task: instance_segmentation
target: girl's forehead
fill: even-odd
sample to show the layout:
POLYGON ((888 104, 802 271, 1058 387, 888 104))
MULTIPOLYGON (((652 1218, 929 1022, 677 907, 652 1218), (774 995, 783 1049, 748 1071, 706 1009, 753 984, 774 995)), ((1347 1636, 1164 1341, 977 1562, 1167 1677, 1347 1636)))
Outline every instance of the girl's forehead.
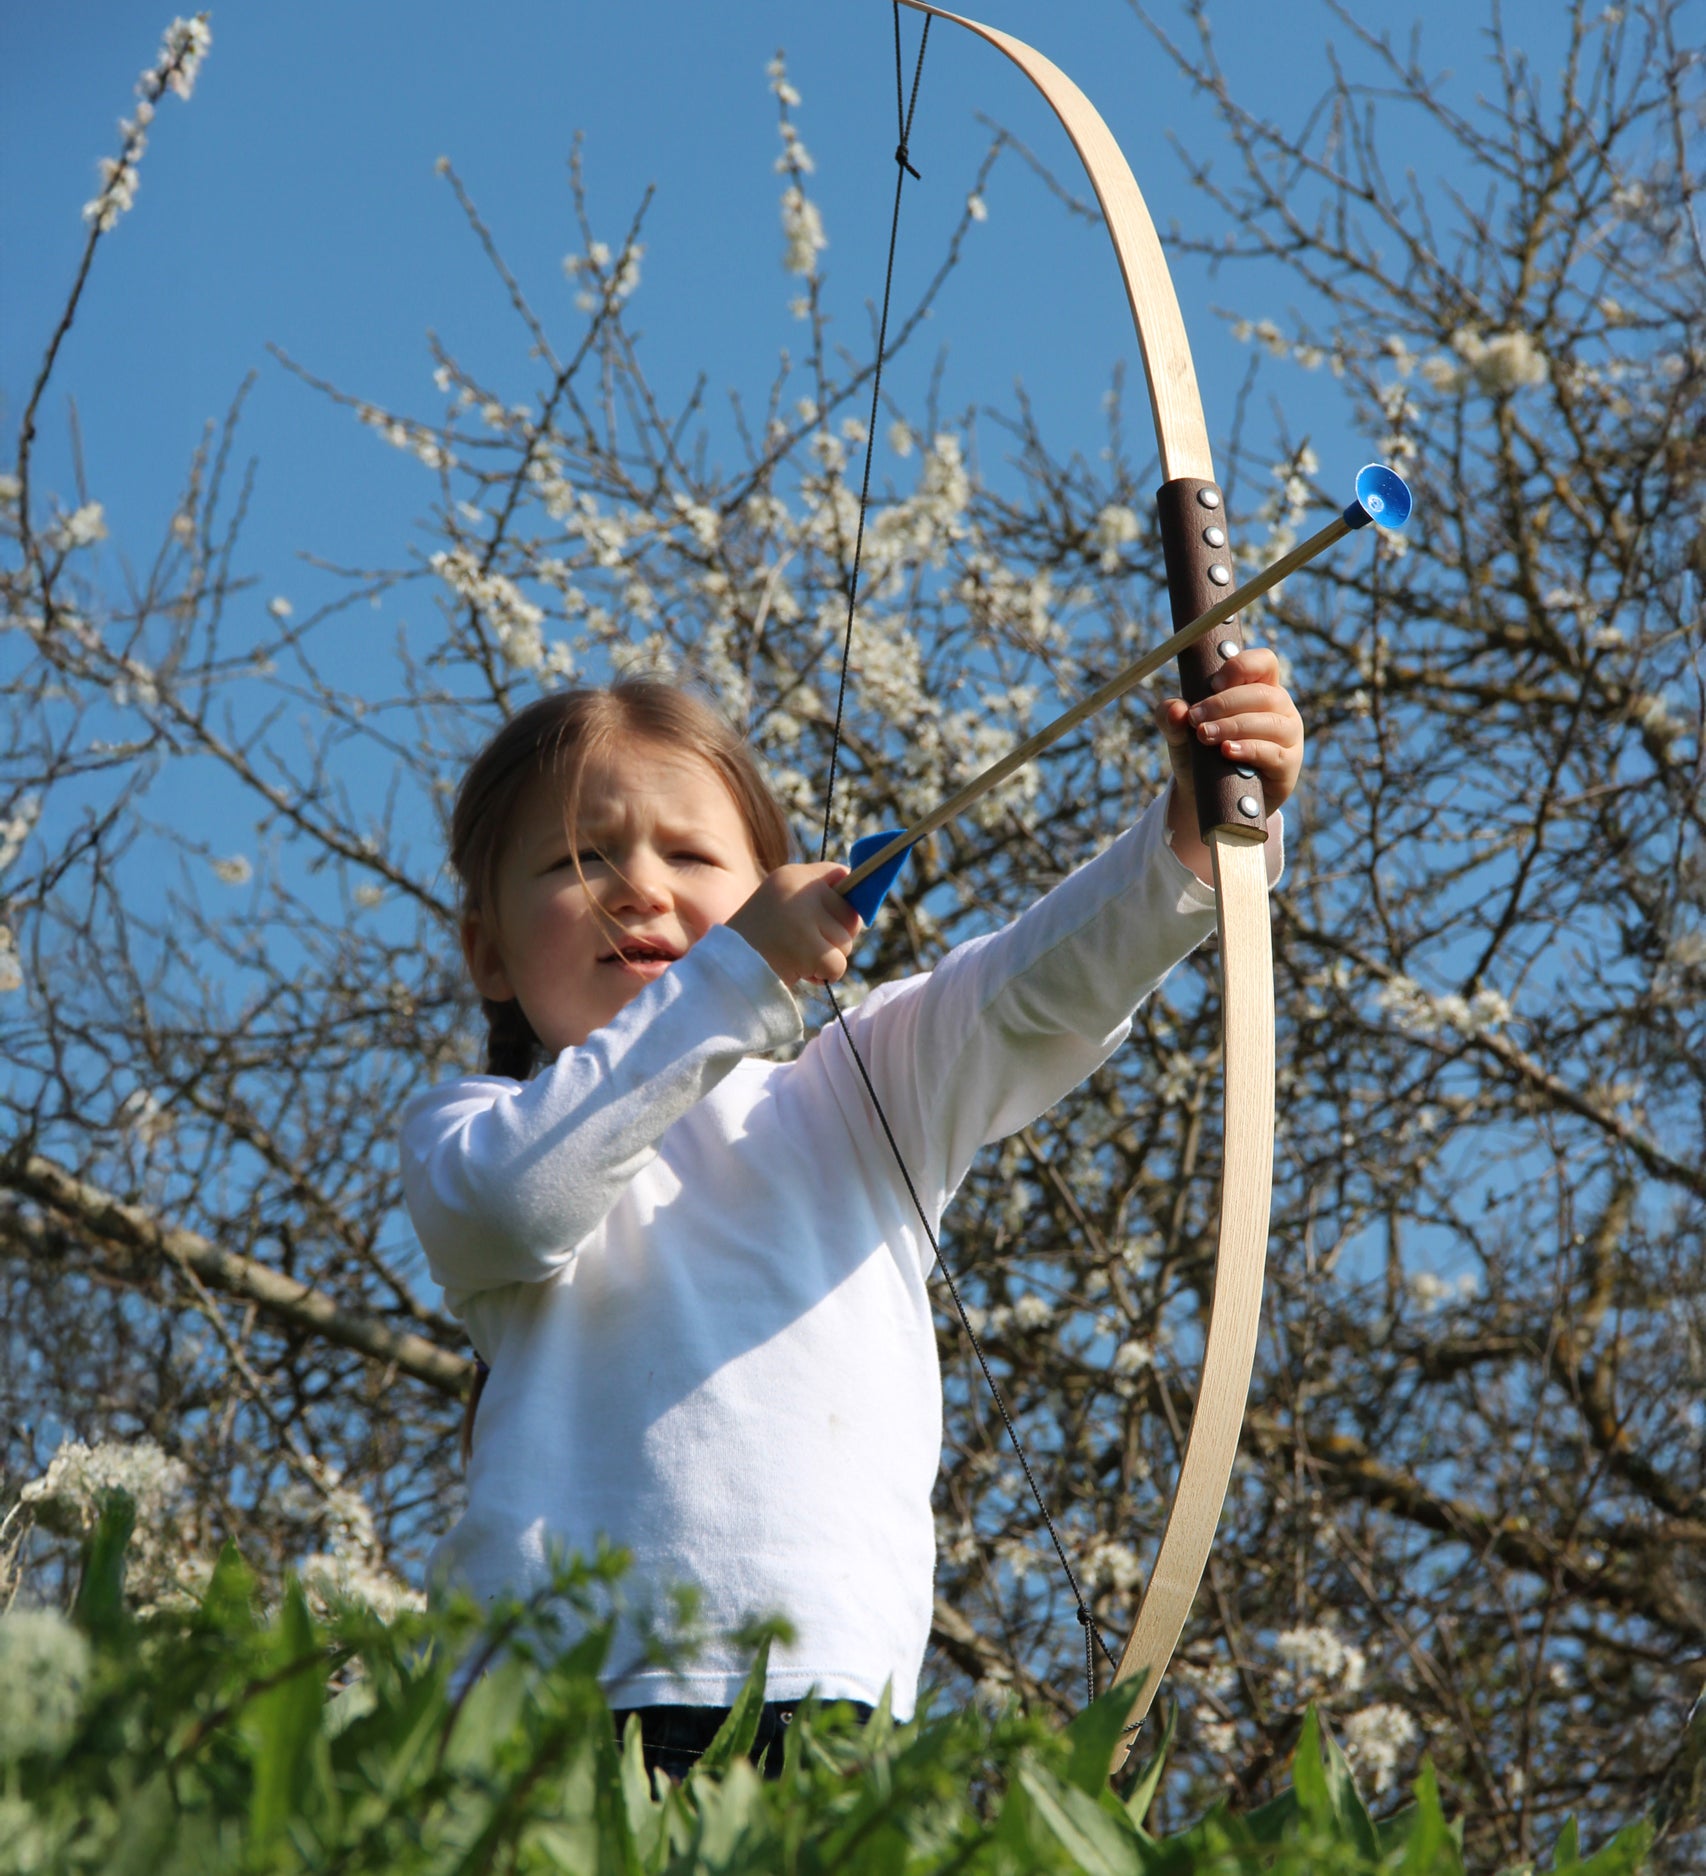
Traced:
POLYGON ((735 808, 731 794, 715 767, 696 752, 647 739, 631 739, 593 756, 583 767, 578 790, 582 815, 638 808, 648 804, 678 806, 698 805, 735 808))
POLYGON ((523 798, 521 818, 542 835, 547 825, 561 826, 573 803, 579 825, 620 822, 636 815, 653 816, 731 817, 745 827, 739 806, 718 769, 696 752, 643 738, 631 738, 610 749, 591 754, 581 768, 577 787, 569 771, 540 776, 523 798))

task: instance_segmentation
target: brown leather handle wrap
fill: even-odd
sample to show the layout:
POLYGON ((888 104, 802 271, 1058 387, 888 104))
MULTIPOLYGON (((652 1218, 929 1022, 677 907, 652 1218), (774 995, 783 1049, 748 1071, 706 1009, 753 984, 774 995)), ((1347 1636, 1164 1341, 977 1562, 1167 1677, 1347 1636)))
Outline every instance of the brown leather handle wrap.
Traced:
MULTIPOLYGON (((1182 476, 1164 484, 1157 492, 1157 505, 1175 630, 1188 624, 1231 590, 1233 576, 1224 502, 1220 489, 1211 481, 1182 476)), ((1254 841, 1265 841, 1267 812, 1260 778, 1253 769, 1231 763, 1216 750, 1198 743, 1194 749, 1194 774, 1200 833, 1206 842, 1215 831, 1254 841)), ((1243 641, 1236 616, 1180 655, 1179 666, 1183 696, 1193 705, 1209 695, 1211 679, 1243 641)))

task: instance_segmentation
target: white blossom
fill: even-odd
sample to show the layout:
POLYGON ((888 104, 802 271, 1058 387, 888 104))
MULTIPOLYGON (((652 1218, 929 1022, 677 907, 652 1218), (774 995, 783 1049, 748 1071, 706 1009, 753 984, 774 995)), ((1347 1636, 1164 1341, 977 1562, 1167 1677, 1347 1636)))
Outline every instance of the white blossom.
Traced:
POLYGON ((0 1765, 31 1755, 58 1753, 70 1742, 80 1718, 90 1678, 91 1650, 82 1632, 55 1611, 43 1609, 13 1609, 0 1616, 0 1765))
POLYGON ((816 270, 817 256, 828 245, 819 210, 798 185, 793 183, 781 195, 781 218, 785 241, 783 266, 788 273, 810 277, 816 270))
POLYGON ((1045 1327, 1054 1319, 1054 1308, 1046 1299, 1033 1293, 1029 1293, 1020 1297, 1013 1306, 1013 1320, 1020 1329, 1033 1331, 1045 1327))
POLYGON ((18 955, 13 934, 6 926, 0 924, 0 994, 12 993, 22 988, 24 979, 21 961, 18 955))
POLYGON ((1087 1588, 1106 1586, 1118 1592, 1130 1591, 1143 1580, 1142 1562, 1133 1547, 1110 1538, 1098 1536, 1088 1545, 1083 1554, 1083 1574, 1087 1588))
POLYGON ((222 883, 234 886, 243 886, 253 878, 253 868, 249 858, 241 853, 224 858, 211 860, 210 865, 217 879, 222 883))
POLYGON ((766 73, 771 89, 785 107, 797 107, 801 101, 800 94, 788 80, 785 56, 779 51, 766 65, 766 73))
POLYGON ((966 207, 970 220, 980 223, 986 221, 988 216, 987 204, 982 196, 976 193, 972 193, 967 196, 966 207))
POLYGON ((518 669, 538 670, 545 661, 545 649, 542 631, 544 611, 525 598, 513 581, 498 573, 482 573, 471 551, 460 547, 448 553, 442 551, 430 556, 429 565, 457 595, 473 604, 485 617, 506 660, 518 669))
POLYGON ((1436 354, 1423 362, 1422 375, 1438 389, 1458 389, 1472 382, 1493 396, 1544 382, 1550 374, 1547 359, 1527 332, 1506 331, 1487 336, 1467 326, 1452 334, 1451 343, 1457 361, 1436 354))
POLYGON ((103 505, 99 502, 90 502, 82 505, 63 519, 59 525, 56 537, 58 544, 67 549, 73 549, 89 545, 108 536, 103 505))
POLYGON ((1285 1665, 1279 1672, 1303 1699, 1336 1692, 1355 1693, 1361 1686, 1367 1669, 1365 1652, 1344 1639, 1329 1626, 1308 1625, 1282 1631, 1275 1640, 1275 1651, 1285 1665))
POLYGON ((1348 1759, 1378 1797, 1394 1784, 1399 1757, 1419 1736, 1415 1721, 1405 1709, 1392 1703, 1380 1702, 1361 1709, 1343 1723, 1343 1742, 1348 1759))
POLYGON ((1411 1034, 1430 1035, 1451 1027, 1466 1035, 1490 1033, 1509 1023, 1514 1012, 1502 993, 1484 986, 1467 998, 1455 993, 1436 995, 1429 992, 1407 976, 1397 973, 1377 990, 1375 1003, 1391 1015, 1397 1027, 1411 1034))
MULTIPOLYGON (((191 97, 201 64, 210 48, 212 37, 207 15, 204 11, 187 20, 181 16, 174 19, 165 34, 154 72, 164 78, 165 86, 186 102, 191 97)), ((153 74, 145 73, 138 87, 139 93, 146 97, 146 89, 153 74)))
POLYGON ((0 875, 4 874, 18 858, 31 833, 39 820, 42 809, 42 798, 36 794, 27 794, 18 798, 9 817, 0 819, 0 875))
POLYGON ((889 446, 896 455, 902 458, 910 457, 915 446, 915 435, 909 425, 902 420, 896 419, 890 425, 887 434, 889 446))
POLYGON ((1111 1364, 1112 1371, 1117 1375, 1128 1376, 1139 1372, 1153 1363, 1154 1355, 1153 1343, 1141 1338, 1129 1338, 1121 1343, 1114 1355, 1111 1364))
POLYGON ((174 1123, 171 1113, 151 1090, 136 1088, 119 1104, 118 1123, 132 1133, 146 1146, 153 1145, 171 1131, 174 1123))
POLYGON ((372 909, 383 903, 385 896, 384 888, 374 883, 363 883, 353 888, 352 899, 356 906, 365 909, 372 909))
POLYGON ((267 610, 273 618, 282 621, 292 616, 294 609, 290 601, 282 596, 276 596, 268 603, 267 610))
POLYGON ((1139 518, 1129 506, 1110 503, 1099 511, 1094 534, 1101 569, 1105 572, 1116 571, 1120 563, 1120 549, 1139 538, 1142 530, 1139 518))
POLYGON ((1430 1312, 1445 1307, 1454 1302, 1471 1300, 1479 1291, 1479 1281, 1473 1273, 1462 1273, 1454 1280, 1449 1280, 1431 1271, 1423 1270, 1407 1274, 1405 1281, 1406 1290, 1423 1309, 1430 1312))

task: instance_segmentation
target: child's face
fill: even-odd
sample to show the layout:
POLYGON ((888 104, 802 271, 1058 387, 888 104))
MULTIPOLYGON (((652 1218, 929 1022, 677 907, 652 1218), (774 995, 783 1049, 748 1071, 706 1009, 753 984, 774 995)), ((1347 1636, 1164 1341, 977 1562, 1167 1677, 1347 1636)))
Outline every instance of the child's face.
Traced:
POLYGON ((578 825, 570 837, 559 787, 545 779, 525 793, 494 884, 494 918, 472 913, 463 923, 463 945, 471 976, 483 997, 517 1000, 549 1054, 582 1044, 714 926, 733 916, 763 879, 744 820, 721 778, 703 760, 660 744, 636 740, 586 769, 581 781, 578 825))

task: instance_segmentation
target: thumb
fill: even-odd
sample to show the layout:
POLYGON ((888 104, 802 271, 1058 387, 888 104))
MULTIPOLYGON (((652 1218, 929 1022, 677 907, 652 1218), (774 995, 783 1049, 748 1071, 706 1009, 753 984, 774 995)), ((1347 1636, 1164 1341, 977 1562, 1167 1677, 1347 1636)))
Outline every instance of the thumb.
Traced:
POLYGON ((1188 720, 1189 708, 1182 698, 1171 697, 1162 700, 1156 707, 1154 714, 1157 725, 1170 748, 1177 750, 1187 747, 1192 739, 1188 720))

